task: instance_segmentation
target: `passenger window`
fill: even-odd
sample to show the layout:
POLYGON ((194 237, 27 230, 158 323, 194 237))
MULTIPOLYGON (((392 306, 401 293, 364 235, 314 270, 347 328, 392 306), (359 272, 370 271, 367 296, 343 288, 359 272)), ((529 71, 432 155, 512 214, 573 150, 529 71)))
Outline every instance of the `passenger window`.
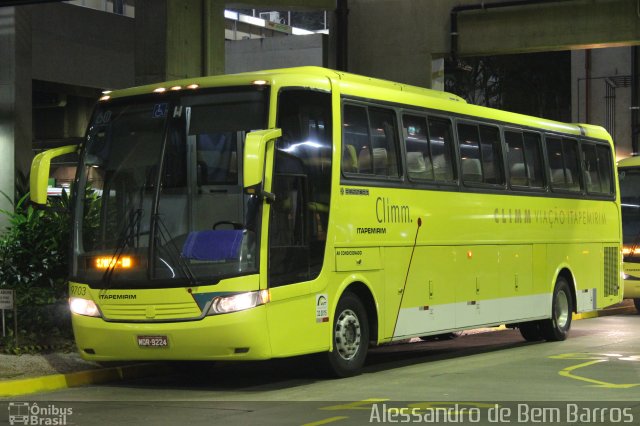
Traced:
POLYGON ((541 140, 540 134, 536 133, 524 132, 523 136, 525 156, 525 161, 527 166, 527 170, 529 182, 529 185, 534 188, 543 188, 545 184, 544 173, 544 169, 542 157, 541 140))
POLYGON ((504 184, 504 177, 501 152, 499 131, 497 127, 482 125, 458 124, 458 131, 460 142, 460 150, 463 181, 466 183, 471 183, 504 184))
POLYGON ((415 181, 431 181, 435 180, 432 160, 431 159, 431 151, 427 131, 427 121, 425 117, 421 117, 406 115, 403 118, 404 135, 405 134, 407 173, 410 180, 415 181))
POLYGON ((582 148, 584 156, 585 172, 585 182, 588 193, 611 194, 611 176, 612 172, 610 155, 610 150, 608 146, 582 143, 582 148))
POLYGON ((398 156, 397 125, 394 111, 380 108, 345 105, 344 110, 342 171, 347 174, 354 173, 364 175, 372 175, 382 177, 399 177, 398 156))
POLYGON ((540 150, 540 138, 539 134, 524 132, 505 131, 505 140, 508 148, 507 157, 509 172, 509 181, 511 186, 523 186, 535 188, 542 188, 544 183, 540 150))
POLYGON ((403 119, 404 135, 405 133, 407 172, 410 180, 417 181, 429 181, 452 182, 454 178, 452 163, 452 132, 450 120, 431 117, 428 120, 424 117, 405 115, 403 119))
POLYGON ((438 181, 453 182, 455 179, 453 164, 453 136, 452 125, 450 120, 432 117, 429 117, 429 144, 431 152, 431 157, 435 178, 438 181))
POLYGON ((551 185, 553 189, 573 191, 580 191, 582 187, 580 177, 579 158, 577 141, 572 139, 564 138, 563 139, 552 137, 546 138, 548 160, 550 169, 550 175, 551 185))

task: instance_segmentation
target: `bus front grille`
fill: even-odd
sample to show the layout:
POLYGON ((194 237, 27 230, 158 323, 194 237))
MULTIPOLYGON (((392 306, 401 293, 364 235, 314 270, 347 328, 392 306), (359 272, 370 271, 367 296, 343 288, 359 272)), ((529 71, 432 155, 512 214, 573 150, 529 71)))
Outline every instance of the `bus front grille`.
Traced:
POLYGON ((180 320, 199 318, 202 313, 196 304, 192 303, 171 303, 150 305, 144 304, 135 305, 129 304, 105 304, 100 305, 101 310, 106 320, 117 321, 133 321, 137 322, 142 321, 146 322, 180 320))

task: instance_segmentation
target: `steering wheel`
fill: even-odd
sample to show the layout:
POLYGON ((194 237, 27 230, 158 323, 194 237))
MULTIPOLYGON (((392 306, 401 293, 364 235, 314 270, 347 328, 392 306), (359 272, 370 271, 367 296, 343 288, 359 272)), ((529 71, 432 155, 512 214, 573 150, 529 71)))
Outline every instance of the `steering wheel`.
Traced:
POLYGON ((244 225, 242 223, 230 221, 217 221, 213 226, 214 231, 220 225, 230 225, 232 226, 234 230, 238 230, 243 229, 244 225))

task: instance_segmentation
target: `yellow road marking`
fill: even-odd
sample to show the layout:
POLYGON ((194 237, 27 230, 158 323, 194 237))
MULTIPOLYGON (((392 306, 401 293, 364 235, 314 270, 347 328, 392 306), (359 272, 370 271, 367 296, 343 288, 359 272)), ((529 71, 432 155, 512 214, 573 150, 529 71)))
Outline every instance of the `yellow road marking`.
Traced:
POLYGON ((599 363, 608 362, 612 359, 630 360, 633 359, 635 360, 635 356, 630 357, 619 354, 606 354, 584 353, 569 353, 559 355, 551 356, 548 358, 557 359, 587 360, 589 361, 567 367, 559 371, 559 375, 576 380, 586 382, 598 387, 625 389, 640 386, 640 383, 622 384, 616 384, 574 374, 573 371, 599 363))

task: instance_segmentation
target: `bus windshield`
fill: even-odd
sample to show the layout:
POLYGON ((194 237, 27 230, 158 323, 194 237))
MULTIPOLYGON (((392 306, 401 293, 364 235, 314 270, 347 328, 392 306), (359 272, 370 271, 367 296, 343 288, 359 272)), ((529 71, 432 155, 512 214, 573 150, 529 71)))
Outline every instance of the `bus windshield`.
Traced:
POLYGON ((628 168, 620 168, 619 173, 621 204, 621 210, 623 233, 623 243, 624 247, 630 249, 624 251, 626 261, 634 260, 640 263, 640 258, 631 247, 640 246, 640 191, 637 189, 640 188, 640 168, 628 168))
POLYGON ((246 132, 266 127, 266 90, 227 90, 223 92, 149 100, 134 98, 99 105, 90 124, 82 155, 82 166, 79 171, 74 226, 73 278, 97 288, 137 288, 182 286, 216 282, 226 277, 257 272, 257 240, 259 233, 260 204, 255 197, 244 193, 242 183, 242 148, 246 132))

